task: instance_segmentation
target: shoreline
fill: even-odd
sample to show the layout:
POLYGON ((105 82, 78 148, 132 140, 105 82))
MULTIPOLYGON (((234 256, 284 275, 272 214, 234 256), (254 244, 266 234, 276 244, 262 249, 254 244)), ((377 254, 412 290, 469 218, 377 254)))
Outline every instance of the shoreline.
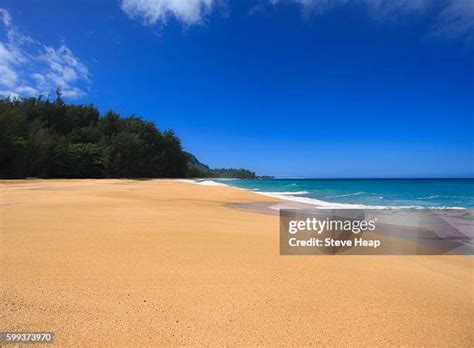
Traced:
MULTIPOLYGON (((383 205, 371 205, 352 203, 345 203, 331 202, 309 197, 300 197, 310 192, 306 191, 295 191, 269 192, 237 187, 237 186, 228 185, 219 181, 220 180, 224 181, 225 180, 231 181, 237 179, 186 179, 185 181, 207 186, 222 185, 228 186, 239 189, 244 190, 265 196, 280 199, 286 201, 290 201, 306 205, 313 207, 339 209, 382 209, 386 210, 397 209, 416 209, 445 210, 467 210, 472 209, 467 207, 447 206, 433 206, 427 207, 419 205, 401 205, 397 206, 383 205)), ((345 196, 350 196, 355 194, 342 195, 345 196)))
MULTIPOLYGON (((473 246, 471 241, 474 239, 474 216, 469 209, 450 209, 442 214, 445 225, 448 220, 449 225, 457 231, 457 237, 445 235, 443 228, 437 228, 431 224, 425 226, 418 221, 414 224, 407 224, 402 212, 404 210, 410 212, 414 209, 403 209, 403 207, 399 207, 394 209, 386 209, 374 208, 387 213, 383 216, 378 216, 379 222, 392 229, 399 229, 403 230, 407 229, 410 233, 404 234, 399 233, 395 236, 385 233, 375 235, 395 238, 398 240, 403 240, 418 243, 419 247, 430 245, 436 245, 438 249, 449 251, 453 249, 446 245, 456 241, 460 244, 457 248, 457 255, 472 256, 473 246), (422 234, 423 227, 427 227, 431 229, 436 240, 421 240, 422 242, 412 235, 422 234), (396 212, 394 217, 392 212, 396 212)), ((260 194, 267 197, 277 198, 281 202, 263 202, 243 203, 239 202, 227 203, 226 206, 235 209, 246 211, 279 216, 281 209, 298 210, 327 209, 347 209, 346 205, 338 206, 318 206, 314 204, 303 203, 298 200, 286 199, 286 196, 291 196, 289 192, 283 194, 266 192, 260 194)), ((206 186, 223 186, 258 194, 259 192, 207 180, 203 181, 187 180, 185 182, 206 186)), ((375 210, 370 207, 363 208, 357 207, 352 207, 352 209, 364 209, 375 210)), ((436 212, 442 208, 437 209, 427 209, 430 211, 436 212)))

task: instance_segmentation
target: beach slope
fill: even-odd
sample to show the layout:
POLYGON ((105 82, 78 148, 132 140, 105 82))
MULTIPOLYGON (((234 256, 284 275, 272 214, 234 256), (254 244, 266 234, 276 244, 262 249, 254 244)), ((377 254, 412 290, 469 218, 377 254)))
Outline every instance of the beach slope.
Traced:
POLYGON ((57 344, 82 346, 105 345, 261 345, 414 346, 473 346, 473 258, 463 256, 279 256, 278 216, 230 208, 228 203, 269 202, 271 198, 224 186, 205 186, 174 180, 20 180, 0 182, 0 259, 1 331, 54 331, 57 344))

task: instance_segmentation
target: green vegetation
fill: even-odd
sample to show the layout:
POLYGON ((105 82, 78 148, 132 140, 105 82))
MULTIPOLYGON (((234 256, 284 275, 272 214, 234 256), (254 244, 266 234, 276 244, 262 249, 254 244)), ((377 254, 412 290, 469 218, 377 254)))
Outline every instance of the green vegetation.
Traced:
POLYGON ((193 155, 189 153, 185 153, 188 157, 188 174, 190 177, 203 178, 228 178, 251 179, 256 179, 257 177, 254 172, 244 169, 227 168, 215 169, 211 169, 206 165, 202 163, 193 155))
POLYGON ((154 124, 135 116, 122 117, 111 110, 101 117, 96 107, 92 105, 65 104, 58 89, 56 101, 52 101, 39 98, 17 99, 0 98, 0 177, 9 178, 37 177, 44 178, 173 178, 182 177, 218 177, 255 178, 255 173, 241 169, 211 169, 201 163, 192 155, 183 151, 180 140, 171 130, 160 132, 154 124))
POLYGON ((204 169, 190 165, 189 168, 189 176, 199 178, 228 178, 251 179, 256 179, 257 177, 254 172, 244 169, 227 168, 215 169, 204 169))

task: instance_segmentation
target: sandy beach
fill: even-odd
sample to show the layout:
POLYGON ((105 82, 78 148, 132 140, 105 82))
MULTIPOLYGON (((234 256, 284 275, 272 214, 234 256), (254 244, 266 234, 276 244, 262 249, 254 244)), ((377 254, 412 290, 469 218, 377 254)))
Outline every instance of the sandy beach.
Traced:
POLYGON ((474 258, 465 256, 279 256, 278 216, 232 208, 229 204, 278 201, 271 198, 224 186, 203 186, 176 180, 17 180, 0 182, 0 223, 1 233, 0 284, 1 300, 0 331, 54 331, 56 344, 82 346, 225 345, 404 346, 443 346, 470 347, 474 341, 474 258))

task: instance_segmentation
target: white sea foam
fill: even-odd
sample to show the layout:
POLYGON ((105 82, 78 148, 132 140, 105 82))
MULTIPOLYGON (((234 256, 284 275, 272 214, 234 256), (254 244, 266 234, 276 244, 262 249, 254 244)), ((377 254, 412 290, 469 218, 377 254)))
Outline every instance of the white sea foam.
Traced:
MULTIPOLYGON (((260 192, 257 193, 259 193, 269 195, 274 195, 293 196, 304 195, 310 193, 307 191, 291 191, 273 192, 269 192, 264 191, 260 192)), ((254 191, 256 190, 251 190, 254 191)))
POLYGON ((352 193, 339 195, 327 196, 327 198, 338 198, 342 197, 355 196, 363 194, 365 194, 365 192, 355 192, 357 193, 352 193))
POLYGON ((228 185, 218 182, 211 180, 203 180, 185 179, 179 179, 179 181, 184 182, 200 185, 207 186, 228 186, 228 185))
MULTIPOLYGON (((359 209, 368 208, 370 207, 360 204, 349 204, 329 202, 307 197, 300 197, 292 195, 286 194, 282 194, 279 192, 254 192, 261 195, 262 195, 280 199, 287 201, 291 201, 306 204, 320 207, 325 208, 348 208, 359 209)), ((372 206, 369 208, 376 209, 384 209, 388 207, 383 206, 372 206)))
POLYGON ((203 181, 197 182, 197 184, 207 186, 227 186, 225 184, 210 180, 205 180, 203 181))
POLYGON ((470 199, 474 198, 473 196, 452 195, 442 195, 444 196, 436 195, 431 195, 433 196, 423 197, 419 197, 416 199, 425 200, 433 199, 441 197, 448 198, 466 199, 470 199))
POLYGON ((439 195, 431 195, 433 196, 423 197, 419 197, 416 199, 423 200, 428 200, 440 197, 439 195))
POLYGON ((458 207, 452 207, 444 206, 436 207, 437 206, 430 207, 426 207, 414 205, 410 206, 376 206, 360 204, 353 204, 341 203, 329 202, 307 197, 300 197, 279 192, 254 192, 254 193, 262 195, 280 199, 285 201, 289 201, 296 202, 319 207, 322 208, 345 209, 383 209, 387 210, 392 209, 459 209, 463 210, 466 208, 458 207))
MULTIPOLYGON (((465 210, 466 208, 461 207, 439 206, 426 207, 414 205, 410 206, 375 206, 360 204, 353 204, 329 202, 307 197, 300 197, 297 195, 303 195, 308 194, 308 191, 294 191, 270 192, 250 190, 232 186, 233 188, 243 190, 254 192, 254 193, 287 201, 297 202, 322 208, 345 209, 419 209, 450 209, 465 210)), ((211 180, 187 179, 178 179, 179 181, 206 186, 227 186, 229 185, 211 180)))

